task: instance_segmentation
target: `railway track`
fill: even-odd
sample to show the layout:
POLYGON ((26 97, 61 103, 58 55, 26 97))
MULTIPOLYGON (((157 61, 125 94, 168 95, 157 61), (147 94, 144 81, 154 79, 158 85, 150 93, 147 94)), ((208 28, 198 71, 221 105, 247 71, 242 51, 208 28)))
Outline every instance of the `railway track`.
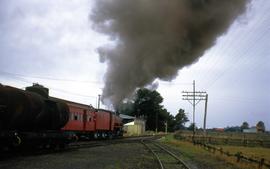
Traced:
POLYGON ((190 169, 190 168, 185 162, 172 152, 163 146, 153 140, 146 140, 142 139, 141 142, 153 155, 159 163, 160 169, 190 169))
POLYGON ((138 142, 142 139, 148 140, 161 138, 160 137, 162 136, 143 136, 139 137, 128 137, 118 138, 110 140, 99 140, 85 141, 81 141, 73 143, 71 143, 68 145, 64 147, 50 147, 50 146, 45 148, 25 147, 17 149, 5 150, 0 150, 0 161, 2 160, 19 157, 24 156, 34 156, 38 155, 55 153, 68 151, 72 151, 77 149, 94 147, 101 146, 105 146, 114 144, 129 143, 138 142))
POLYGON ((132 143, 139 142, 143 139, 144 140, 154 140, 159 138, 162 136, 142 136, 138 137, 126 137, 109 140, 105 140, 91 141, 83 141, 71 144, 67 147, 71 149, 82 148, 87 148, 91 147, 104 146, 113 144, 128 143, 132 143))

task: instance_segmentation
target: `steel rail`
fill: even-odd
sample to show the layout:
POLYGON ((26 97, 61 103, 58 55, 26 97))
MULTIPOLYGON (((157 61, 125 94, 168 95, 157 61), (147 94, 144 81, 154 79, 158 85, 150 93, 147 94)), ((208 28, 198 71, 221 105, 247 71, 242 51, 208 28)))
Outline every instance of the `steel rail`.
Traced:
POLYGON ((153 144, 166 152, 177 160, 179 161, 177 162, 180 162, 186 169, 190 169, 190 167, 182 160, 173 153, 162 146, 157 143, 153 143, 153 144))
POLYGON ((147 149, 149 149, 153 155, 154 155, 158 162, 161 169, 165 169, 160 159, 157 154, 153 151, 154 150, 149 147, 151 146, 148 146, 142 139, 141 142, 146 148, 147 146, 147 149))
MULTIPOLYGON (((177 160, 178 164, 182 166, 182 167, 186 169, 190 169, 190 167, 181 159, 173 153, 164 147, 157 143, 156 143, 152 140, 146 140, 150 142, 149 143, 154 145, 155 146, 159 149, 161 150, 172 157, 177 160)), ((148 145, 145 143, 143 139, 142 138, 141 143, 150 150, 157 160, 159 164, 161 169, 164 169, 165 168, 157 153, 155 153, 153 149, 148 145)))
POLYGON ((160 138, 160 136, 142 136, 140 137, 126 137, 108 140, 99 140, 85 141, 81 141, 69 144, 68 147, 69 148, 87 148, 100 146, 104 146, 113 144, 130 143, 136 143, 141 140, 151 140, 160 138))

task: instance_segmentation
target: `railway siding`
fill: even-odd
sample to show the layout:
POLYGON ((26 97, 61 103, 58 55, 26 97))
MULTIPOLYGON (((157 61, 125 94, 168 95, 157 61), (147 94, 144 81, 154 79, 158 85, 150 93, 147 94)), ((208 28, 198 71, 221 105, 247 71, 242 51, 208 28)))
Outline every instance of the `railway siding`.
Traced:
POLYGON ((141 140, 141 143, 154 155, 157 160, 160 167, 160 169, 190 169, 190 168, 185 162, 172 152, 166 148, 162 146, 158 143, 152 140, 141 140))
POLYGON ((3 161, 0 160, 0 169, 20 169, 24 168, 31 169, 41 168, 60 169, 71 169, 75 168, 80 169, 124 169, 147 169, 158 168, 158 166, 153 158, 139 141, 133 141, 131 142, 125 142, 114 144, 107 144, 103 146, 97 146, 78 148, 60 152, 54 153, 44 154, 29 156, 22 156, 5 160, 3 161))

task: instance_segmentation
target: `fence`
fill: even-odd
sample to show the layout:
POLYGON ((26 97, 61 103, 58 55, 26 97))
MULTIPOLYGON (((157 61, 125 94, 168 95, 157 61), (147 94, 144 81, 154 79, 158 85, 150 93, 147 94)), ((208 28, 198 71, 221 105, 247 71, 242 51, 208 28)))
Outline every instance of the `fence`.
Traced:
MULTIPOLYGON (((238 138, 255 139, 270 140, 270 134, 269 132, 261 133, 252 133, 234 132, 224 132, 218 131, 220 132, 214 131, 207 131, 206 136, 215 137, 225 137, 238 138)), ((191 135, 194 133, 191 131, 186 130, 182 130, 178 133, 189 135, 191 135)), ((196 135, 203 135, 206 134, 202 131, 204 130, 196 130, 196 135)))
POLYGON ((176 137, 180 138, 178 139, 183 139, 189 141, 197 141, 215 145, 228 145, 239 146, 260 147, 270 148, 270 139, 262 140, 264 139, 252 139, 245 137, 240 138, 240 137, 231 138, 226 136, 221 136, 217 137, 209 136, 196 135, 193 137, 192 135, 182 134, 177 134, 176 137))
POLYGON ((226 152, 221 148, 216 147, 203 143, 197 141, 193 141, 194 145, 198 145, 202 147, 210 152, 214 153, 218 152, 222 155, 225 155, 229 157, 235 157, 237 162, 245 161, 251 163, 256 164, 258 169, 263 169, 261 168, 266 167, 270 169, 270 165, 269 161, 268 164, 264 158, 259 159, 255 159, 248 157, 244 156, 241 152, 238 152, 234 154, 227 151, 226 152))

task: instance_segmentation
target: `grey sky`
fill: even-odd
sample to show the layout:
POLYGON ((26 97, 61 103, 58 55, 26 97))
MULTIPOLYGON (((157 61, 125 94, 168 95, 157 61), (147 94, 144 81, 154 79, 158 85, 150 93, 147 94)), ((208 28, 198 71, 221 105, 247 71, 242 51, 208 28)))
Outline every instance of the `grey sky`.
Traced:
MULTIPOLYGON (((51 95, 96 106, 96 96, 101 93, 103 86, 103 77, 106 71, 106 64, 99 63, 99 58, 95 49, 101 45, 113 43, 109 38, 92 30, 89 15, 92 7, 91 0, 58 1, 10 0, 0 0, 0 83, 21 88, 28 86, 34 81, 49 87, 51 95)), ((260 120, 264 121, 268 129, 270 128, 270 78, 269 74, 270 70, 270 0, 253 0, 247 14, 233 24, 228 32, 218 39, 217 43, 195 64, 180 70, 176 79, 171 82, 160 82, 158 90, 164 98, 164 106, 174 115, 179 108, 183 108, 188 112, 191 120, 192 109, 189 103, 181 100, 181 90, 192 90, 192 80, 196 80, 196 89, 203 91, 207 91, 209 95, 208 127, 224 127, 230 125, 239 125, 246 120, 252 127, 260 120)), ((201 127, 204 105, 201 101, 196 110, 196 121, 201 127)))

